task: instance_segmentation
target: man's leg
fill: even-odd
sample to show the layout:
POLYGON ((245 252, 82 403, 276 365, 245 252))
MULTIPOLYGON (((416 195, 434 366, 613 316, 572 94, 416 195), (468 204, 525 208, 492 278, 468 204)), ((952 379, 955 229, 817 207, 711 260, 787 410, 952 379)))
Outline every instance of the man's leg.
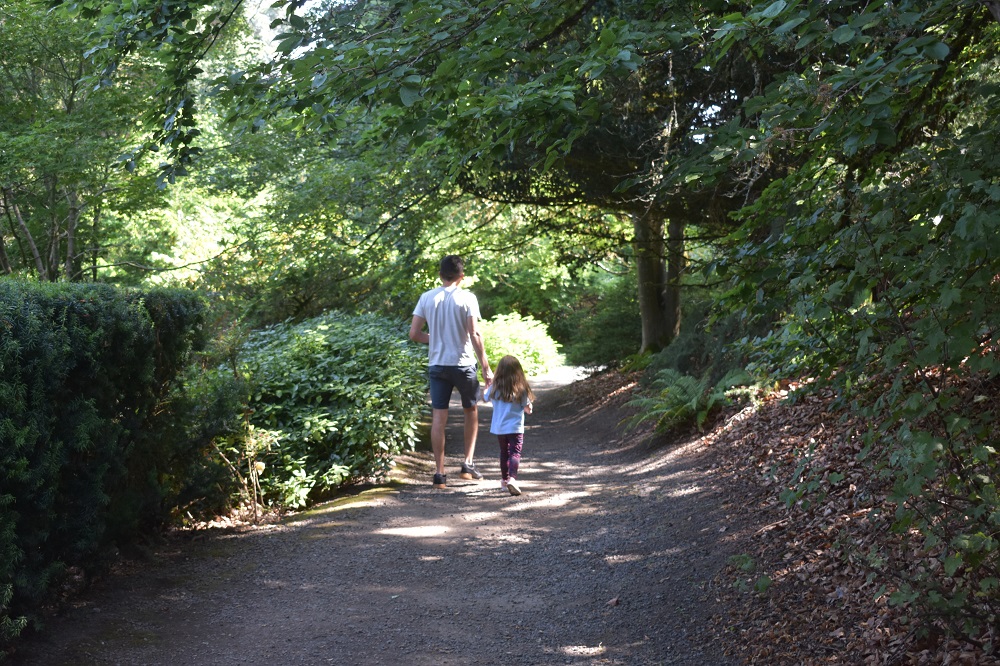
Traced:
POLYGON ((432 449, 436 465, 436 470, 438 474, 444 474, 445 454, 445 435, 448 416, 448 409, 441 409, 433 408, 432 413, 431 438, 432 449))
POLYGON ((470 408, 464 408, 464 432, 465 462, 472 465, 478 431, 478 406, 474 405, 470 408))
POLYGON ((477 402, 479 395, 479 384, 475 365, 456 368, 456 386, 461 394, 464 416, 464 422, 463 426, 465 458, 460 469, 460 476, 464 479, 482 480, 483 476, 475 467, 473 460, 478 431, 478 409, 477 402))

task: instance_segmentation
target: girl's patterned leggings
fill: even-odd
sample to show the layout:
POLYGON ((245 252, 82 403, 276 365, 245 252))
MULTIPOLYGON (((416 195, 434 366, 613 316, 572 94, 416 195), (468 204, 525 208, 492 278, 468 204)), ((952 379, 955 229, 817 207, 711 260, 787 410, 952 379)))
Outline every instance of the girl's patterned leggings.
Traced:
POLYGON ((506 480, 512 477, 516 478, 520 462, 523 443, 523 433, 515 433, 511 434, 498 435, 498 439, 500 448, 500 466, 502 478, 506 480))

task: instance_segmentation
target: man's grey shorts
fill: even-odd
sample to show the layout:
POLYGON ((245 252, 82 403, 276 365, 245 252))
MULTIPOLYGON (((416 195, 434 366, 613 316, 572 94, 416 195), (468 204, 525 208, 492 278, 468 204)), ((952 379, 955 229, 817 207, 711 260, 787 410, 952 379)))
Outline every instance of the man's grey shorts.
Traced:
POLYGON ((462 406, 467 409, 472 407, 476 404, 479 387, 476 365, 466 366, 452 366, 430 365, 428 371, 432 409, 448 409, 453 389, 457 388, 462 398, 462 406))

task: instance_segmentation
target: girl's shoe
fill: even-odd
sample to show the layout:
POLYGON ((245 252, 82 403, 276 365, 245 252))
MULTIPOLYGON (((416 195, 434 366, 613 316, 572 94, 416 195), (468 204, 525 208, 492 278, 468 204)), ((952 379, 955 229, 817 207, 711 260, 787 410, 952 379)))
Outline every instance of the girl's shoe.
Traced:
POLYGON ((500 484, 500 486, 502 490, 506 490, 508 486, 508 480, 506 479, 501 479, 500 484))
POLYGON ((515 496, 520 495, 521 491, 517 482, 512 476, 507 483, 507 489, 511 496, 515 496))

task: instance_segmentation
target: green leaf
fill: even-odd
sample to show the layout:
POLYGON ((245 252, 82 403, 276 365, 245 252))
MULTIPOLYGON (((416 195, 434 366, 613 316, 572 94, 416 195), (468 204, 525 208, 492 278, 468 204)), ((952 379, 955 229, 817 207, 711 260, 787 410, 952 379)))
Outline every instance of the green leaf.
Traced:
POLYGON ((866 105, 874 105, 881 104, 890 99, 896 94, 889 86, 880 85, 870 92, 866 93, 861 102, 866 105))
POLYGON ((876 138, 879 145, 892 146, 896 145, 897 139, 896 135, 892 128, 880 126, 876 131, 876 138))
POLYGON ((809 32, 800 38, 796 44, 795 49, 800 50, 804 48, 810 44, 818 39, 819 35, 817 32, 809 32))
POLYGON ((455 57, 443 60, 438 66, 435 71, 435 76, 440 77, 444 77, 449 75, 457 69, 460 61, 455 57))
POLYGON ((784 23, 776 29, 775 28, 775 33, 780 35, 785 34, 791 31, 795 28, 802 24, 806 20, 803 18, 796 18, 788 21, 784 23))
POLYGON ((762 575, 755 581, 754 586, 755 591, 762 594, 767 592, 773 584, 773 581, 770 576, 766 575, 762 575))
POLYGON ((924 47, 923 52, 925 56, 933 60, 938 60, 938 61, 946 59, 951 49, 943 42, 939 41, 924 47))
POLYGON ((421 98, 421 93, 419 89, 411 86, 401 86, 399 94, 400 98, 404 106, 411 107, 421 98))
POLYGON ((955 553, 957 554, 948 555, 943 562, 943 567, 945 572, 949 577, 954 576, 963 563, 963 558, 961 554, 955 553))
POLYGON ((772 19, 776 17, 786 8, 787 4, 784 0, 778 0, 767 7, 759 16, 765 19, 772 19))
POLYGON ((844 44, 854 39, 857 33, 855 29, 848 25, 842 25, 835 30, 832 35, 833 41, 838 44, 844 44))
POLYGON ((285 37, 281 40, 276 48, 277 51, 283 54, 287 55, 300 46, 302 39, 298 34, 285 37))

